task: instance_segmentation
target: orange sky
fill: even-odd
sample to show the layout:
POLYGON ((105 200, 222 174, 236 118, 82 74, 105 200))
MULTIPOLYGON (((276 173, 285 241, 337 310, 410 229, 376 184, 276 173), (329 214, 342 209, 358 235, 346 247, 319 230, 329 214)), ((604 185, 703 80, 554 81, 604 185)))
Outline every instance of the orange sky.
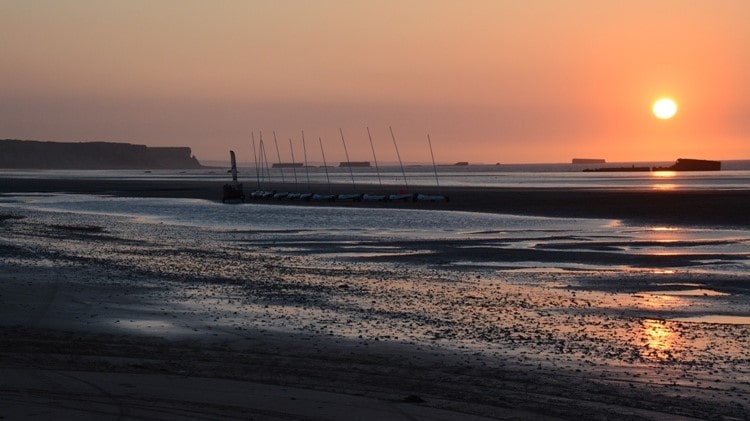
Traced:
POLYGON ((724 159, 750 158, 750 4, 747 0, 685 1, 632 0, 618 5, 597 0, 475 1, 410 0, 252 1, 192 2, 186 1, 0 0, 0 138, 55 140, 109 140, 161 146, 189 145, 200 160, 226 159, 231 147, 245 160, 252 159, 250 132, 263 130, 266 141, 276 129, 284 159, 289 160, 289 137, 295 140, 295 157, 301 158, 300 128, 311 142, 322 136, 329 161, 345 160, 338 129, 343 128, 352 161, 372 159, 365 127, 370 126, 379 161, 396 161, 388 126, 393 126, 404 161, 429 161, 426 134, 430 133, 438 162, 566 162, 575 157, 599 157, 609 161, 672 160, 681 157, 724 159), (681 106, 675 119, 660 121, 651 115, 651 103, 661 95, 671 95, 681 106))

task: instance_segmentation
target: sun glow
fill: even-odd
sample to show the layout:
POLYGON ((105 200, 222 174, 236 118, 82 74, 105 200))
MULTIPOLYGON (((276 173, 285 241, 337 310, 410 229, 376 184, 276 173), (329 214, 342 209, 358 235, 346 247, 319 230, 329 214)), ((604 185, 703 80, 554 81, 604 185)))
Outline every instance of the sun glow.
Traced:
POLYGON ((675 101, 669 98, 662 98, 654 102, 652 109, 653 113, 657 118, 662 119, 670 119, 676 114, 678 107, 675 101))
POLYGON ((675 345, 677 339, 677 334, 671 328, 669 324, 663 321, 645 319, 643 322, 643 337, 642 341, 645 342, 645 348, 642 352, 643 356, 649 359, 666 360, 671 357, 671 352, 675 345))

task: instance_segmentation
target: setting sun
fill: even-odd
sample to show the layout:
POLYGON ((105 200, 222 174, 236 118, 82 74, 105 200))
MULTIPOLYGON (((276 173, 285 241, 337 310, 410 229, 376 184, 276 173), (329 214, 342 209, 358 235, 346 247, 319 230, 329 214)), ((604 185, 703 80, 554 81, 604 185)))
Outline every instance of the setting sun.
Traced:
POLYGON ((676 114, 678 106, 674 100, 667 98, 661 98, 654 103, 652 109, 653 113, 657 118, 662 119, 670 119, 676 114))

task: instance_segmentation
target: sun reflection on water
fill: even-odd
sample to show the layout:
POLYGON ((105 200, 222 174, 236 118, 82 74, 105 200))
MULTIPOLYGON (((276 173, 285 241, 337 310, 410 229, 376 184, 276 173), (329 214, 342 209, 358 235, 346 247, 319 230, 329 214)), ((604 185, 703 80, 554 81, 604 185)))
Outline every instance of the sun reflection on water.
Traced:
POLYGON ((681 304, 680 298, 675 296, 658 294, 649 293, 645 293, 642 295, 636 295, 636 297, 640 298, 639 305, 645 308, 650 309, 658 309, 673 308, 673 307, 681 304))
POLYGON ((680 241, 685 239, 685 232, 679 228, 671 227, 653 227, 644 233, 644 239, 661 243, 666 243, 680 241))
MULTIPOLYGON (((659 180, 666 180, 676 177, 676 171, 653 171, 652 176, 659 180)), ((660 182, 652 185, 652 190, 667 191, 671 191, 676 189, 677 185, 673 183, 664 183, 660 182)))
POLYGON ((655 184, 652 186, 653 190, 666 191, 671 191, 676 189, 678 185, 672 184, 668 184, 661 183, 663 184, 655 184))
POLYGON ((672 227, 655 227, 650 230, 653 231, 659 232, 662 231, 678 231, 679 229, 680 228, 672 227))
POLYGON ((643 319, 642 324, 642 340, 645 344, 642 351, 642 356, 648 359, 667 360, 672 358, 672 352, 678 339, 678 335, 664 320, 643 319))

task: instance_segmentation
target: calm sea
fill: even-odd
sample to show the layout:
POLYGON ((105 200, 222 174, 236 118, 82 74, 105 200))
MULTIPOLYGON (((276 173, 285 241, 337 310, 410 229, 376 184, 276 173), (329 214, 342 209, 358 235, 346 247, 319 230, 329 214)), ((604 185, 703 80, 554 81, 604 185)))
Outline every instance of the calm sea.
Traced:
MULTIPOLYGON (((722 170, 717 172, 609 172, 597 173, 583 172, 584 168, 646 166, 669 166, 670 162, 609 163, 604 165, 540 164, 471 165, 467 166, 440 165, 436 167, 429 165, 406 165, 403 169, 397 165, 351 169, 334 167, 284 168, 258 169, 251 167, 239 167, 239 177, 248 190, 256 187, 265 188, 281 182, 298 184, 300 190, 304 190, 307 183, 353 184, 357 188, 382 184, 387 185, 438 187, 443 186, 511 187, 568 188, 626 189, 750 189, 750 160, 722 161, 722 170)), ((133 170, 101 171, 29 170, 0 170, 0 177, 6 176, 36 178, 154 179, 167 180, 209 180, 218 181, 229 180, 228 167, 222 168, 212 168, 184 171, 162 170, 147 171, 133 170)))

